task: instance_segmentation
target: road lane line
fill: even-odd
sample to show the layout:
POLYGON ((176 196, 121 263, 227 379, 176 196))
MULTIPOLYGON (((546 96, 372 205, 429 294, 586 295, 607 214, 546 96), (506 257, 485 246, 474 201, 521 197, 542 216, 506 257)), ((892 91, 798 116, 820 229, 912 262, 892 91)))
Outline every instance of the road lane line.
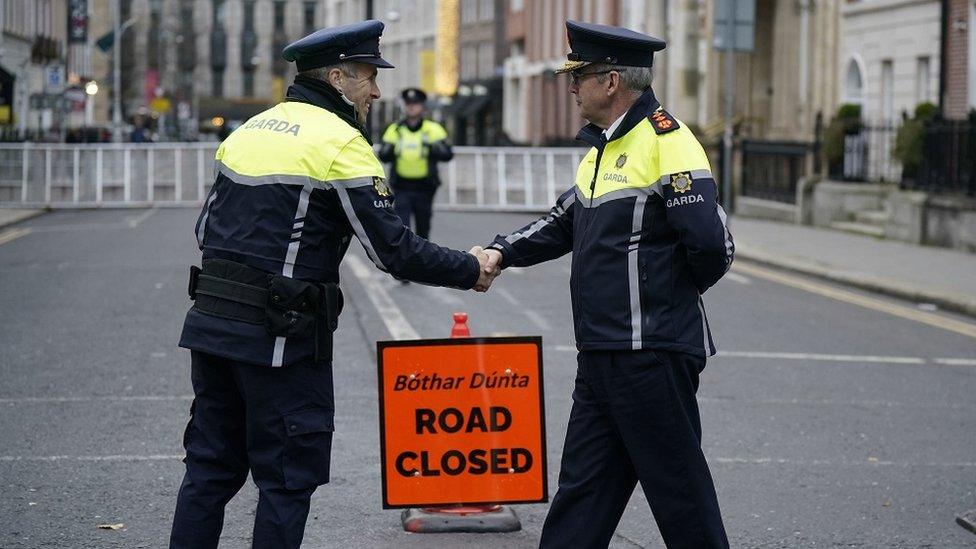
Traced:
MULTIPOLYGON (((976 467, 976 462, 900 462, 884 460, 869 459, 854 461, 848 461, 759 457, 740 457, 719 457, 707 458, 709 462, 720 464, 745 465, 761 465, 819 466, 834 467, 840 466, 897 467, 972 468, 976 467)), ((34 456, 0 455, 0 463, 5 462, 143 462, 180 460, 184 459, 184 454, 163 454, 133 455, 118 454, 114 455, 66 455, 34 456)))
POLYGON ((752 283, 752 280, 747 277, 730 271, 731 272, 727 272, 723 275, 723 279, 727 279, 738 283, 747 285, 752 283))
POLYGON ((976 359, 956 358, 937 358, 932 360, 938 364, 946 365, 961 366, 976 366, 976 359))
POLYGON ((105 396, 67 396, 57 397, 53 396, 49 397, 14 397, 0 398, 0 404, 48 403, 67 403, 90 402, 151 402, 174 401, 190 401, 194 399, 193 395, 134 395, 130 396, 118 395, 107 395, 105 396))
POLYGON ((926 467, 969 468, 976 467, 976 462, 901 462, 866 459, 862 461, 808 460, 802 460, 761 457, 757 458, 741 457, 718 457, 714 458, 707 458, 708 461, 721 464, 770 465, 820 466, 862 466, 881 467, 885 466, 908 467, 914 467, 921 466, 926 467))
MULTIPOLYGON (((832 354, 785 352, 748 351, 720 351, 714 358, 754 358, 788 360, 826 361, 835 362, 849 362, 922 365, 933 364, 955 366, 976 366, 976 359, 968 358, 933 358, 888 356, 832 354)), ((577 352, 576 346, 554 345, 546 348, 558 352, 577 352)))
POLYGON ((358 256, 348 255, 345 262, 364 286, 368 297, 373 304, 391 336, 395 340, 405 340, 420 339, 419 334, 410 324, 387 290, 372 272, 358 256))
POLYGON ((765 269, 751 265, 737 263, 735 268, 753 276, 840 301, 885 313, 970 337, 976 338, 976 324, 961 321, 926 312, 874 298, 812 282, 798 277, 765 269))
POLYGON ((512 306, 516 310, 521 311, 541 332, 548 332, 552 327, 547 320, 538 313, 525 307, 525 302, 521 302, 517 299, 508 291, 502 288, 497 288, 490 291, 500 296, 512 306))
POLYGON ((698 402, 712 404, 742 404, 781 405, 792 406, 796 405, 813 406, 844 407, 894 408, 905 407, 915 409, 958 410, 969 410, 976 409, 976 404, 968 403, 963 404, 938 402, 911 403, 879 400, 847 401, 823 398, 818 399, 776 398, 749 398, 727 397, 708 397, 698 396, 698 402))
POLYGON ((137 217, 131 218, 127 221, 130 228, 135 228, 151 216, 157 211, 157 208, 150 208, 145 211, 137 217))
POLYGON ((0 456, 0 462, 17 462, 21 461, 44 462, 76 461, 85 462, 128 462, 151 461, 162 461, 181 460, 185 457, 184 454, 174 455, 155 454, 151 455, 116 455, 94 456, 76 456, 64 455, 42 456, 0 456))
POLYGON ((29 228, 14 228, 0 233, 0 246, 14 240, 20 237, 31 233, 33 229, 29 228))
POLYGON ((840 362, 864 362, 906 364, 926 364, 927 362, 924 358, 862 355, 838 355, 807 353, 732 351, 719 351, 716 356, 723 357, 764 358, 791 360, 831 361, 840 362))

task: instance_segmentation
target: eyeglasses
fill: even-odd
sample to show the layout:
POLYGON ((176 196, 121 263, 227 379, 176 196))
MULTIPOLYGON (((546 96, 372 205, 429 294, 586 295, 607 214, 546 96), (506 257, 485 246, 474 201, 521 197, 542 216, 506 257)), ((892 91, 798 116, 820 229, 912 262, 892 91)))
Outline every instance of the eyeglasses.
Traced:
POLYGON ((611 72, 625 72, 627 69, 610 69, 610 70, 587 72, 570 71, 569 73, 572 85, 579 86, 581 81, 584 77, 592 75, 596 75, 607 74, 611 72))

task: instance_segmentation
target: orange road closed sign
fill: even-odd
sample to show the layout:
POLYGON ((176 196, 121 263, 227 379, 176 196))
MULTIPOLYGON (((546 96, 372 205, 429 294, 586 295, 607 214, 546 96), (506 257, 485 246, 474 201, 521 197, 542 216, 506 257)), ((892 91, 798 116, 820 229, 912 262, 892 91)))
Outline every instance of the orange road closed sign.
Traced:
POLYGON ((383 509, 460 504, 542 503, 548 501, 541 337, 506 337, 502 338, 465 338, 379 342, 377 346, 383 492, 383 509))

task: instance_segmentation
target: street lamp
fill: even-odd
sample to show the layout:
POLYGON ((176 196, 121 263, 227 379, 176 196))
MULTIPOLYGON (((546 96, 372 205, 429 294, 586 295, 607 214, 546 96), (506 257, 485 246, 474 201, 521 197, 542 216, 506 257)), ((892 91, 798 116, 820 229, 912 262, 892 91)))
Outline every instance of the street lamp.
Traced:
POLYGON ((85 109, 85 123, 86 127, 90 127, 93 122, 93 116, 95 95, 97 94, 99 89, 96 81, 92 80, 85 85, 84 90, 86 94, 85 109))

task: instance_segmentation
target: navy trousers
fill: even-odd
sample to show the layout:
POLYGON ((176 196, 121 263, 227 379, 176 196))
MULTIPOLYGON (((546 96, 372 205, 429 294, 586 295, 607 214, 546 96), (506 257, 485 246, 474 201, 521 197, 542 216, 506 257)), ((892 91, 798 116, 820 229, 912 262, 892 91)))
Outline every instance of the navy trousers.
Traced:
POLYGON ((179 491, 170 542, 170 548, 217 548, 223 522, 225 505, 242 487, 249 471, 259 491, 252 541, 253 548, 296 548, 301 545, 312 494, 317 487, 329 481, 330 457, 334 421, 334 398, 331 366, 327 364, 299 364, 278 368, 245 364, 204 353, 192 351, 192 383, 195 397, 184 436, 186 472, 179 491))
POLYGON ((411 216, 415 222, 415 233, 422 238, 429 239, 431 224, 433 198, 437 189, 432 188, 419 190, 410 188, 394 188, 395 199, 394 208, 405 226, 411 227, 411 216))
POLYGON ((579 353, 577 375, 557 490, 543 528, 540 548, 607 548, 638 480, 668 548, 728 548, 728 544, 713 483, 701 446, 701 427, 695 394, 704 359, 680 353, 652 351, 593 351, 579 353))

